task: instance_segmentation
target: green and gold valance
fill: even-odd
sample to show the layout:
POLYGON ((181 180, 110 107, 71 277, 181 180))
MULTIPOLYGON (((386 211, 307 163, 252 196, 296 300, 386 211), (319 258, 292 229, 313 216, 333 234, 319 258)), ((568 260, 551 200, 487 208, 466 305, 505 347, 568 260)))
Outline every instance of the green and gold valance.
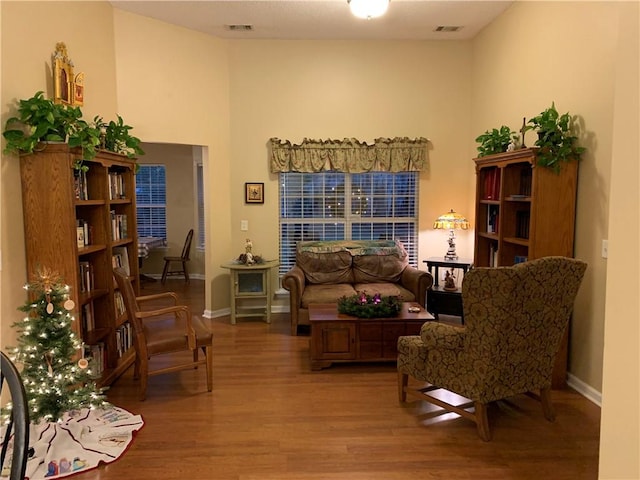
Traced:
POLYGON ((396 172, 419 171, 427 169, 427 150, 428 140, 424 138, 413 139, 396 137, 392 139, 386 138, 377 138, 372 146, 354 139, 334 140, 318 140, 304 139, 301 144, 297 145, 275 138, 269 139, 269 155, 271 173, 288 172, 310 173, 326 171, 334 171, 350 173, 379 172, 396 172))

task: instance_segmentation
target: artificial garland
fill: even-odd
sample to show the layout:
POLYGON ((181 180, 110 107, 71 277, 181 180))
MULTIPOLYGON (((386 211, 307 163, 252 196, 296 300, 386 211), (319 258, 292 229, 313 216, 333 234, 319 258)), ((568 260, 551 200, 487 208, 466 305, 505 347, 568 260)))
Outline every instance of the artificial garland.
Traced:
POLYGON ((348 297, 344 296, 338 300, 338 312, 341 313, 362 318, 383 318, 394 317, 398 315, 402 308, 402 303, 400 297, 396 296, 381 296, 379 293, 372 296, 363 293, 359 293, 348 297))

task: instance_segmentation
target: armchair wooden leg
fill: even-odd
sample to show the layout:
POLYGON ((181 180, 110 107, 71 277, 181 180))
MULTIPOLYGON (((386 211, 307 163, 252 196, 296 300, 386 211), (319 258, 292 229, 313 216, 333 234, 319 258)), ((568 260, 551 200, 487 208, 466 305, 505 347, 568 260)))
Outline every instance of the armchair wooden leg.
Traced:
POLYGON ((210 346, 208 346, 203 349, 205 350, 206 364, 207 388, 210 393, 212 391, 213 381, 213 348, 210 346))
POLYGON ((482 440, 487 442, 491 440, 491 434, 489 426, 487 411, 487 405, 478 401, 474 402, 475 416, 477 427, 478 435, 482 440))
POLYGON ((408 374, 398 371, 397 376, 398 398, 400 403, 406 403, 406 388, 408 385, 408 374))
POLYGON ((183 270, 185 278, 186 283, 188 284, 190 283, 190 279, 187 266, 187 263, 183 261, 182 263, 183 267, 183 270))
POLYGON ((540 398, 544 415, 546 419, 552 422, 555 420, 555 412, 551 400, 551 389, 548 387, 540 389, 540 398))

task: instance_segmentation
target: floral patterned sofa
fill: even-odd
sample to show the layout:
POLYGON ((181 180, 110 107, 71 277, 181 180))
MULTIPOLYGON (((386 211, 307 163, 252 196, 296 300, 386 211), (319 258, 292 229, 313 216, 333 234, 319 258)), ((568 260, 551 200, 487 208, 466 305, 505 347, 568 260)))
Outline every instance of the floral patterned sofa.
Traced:
POLYGON ((314 303, 337 303, 338 298, 363 292, 370 295, 399 296, 404 301, 414 301, 425 307, 426 293, 433 283, 433 278, 428 272, 419 270, 409 265, 407 252, 401 242, 390 240, 354 241, 314 241, 297 243, 296 264, 282 279, 282 286, 290 292, 291 334, 297 335, 298 325, 309 325, 308 305, 314 303))

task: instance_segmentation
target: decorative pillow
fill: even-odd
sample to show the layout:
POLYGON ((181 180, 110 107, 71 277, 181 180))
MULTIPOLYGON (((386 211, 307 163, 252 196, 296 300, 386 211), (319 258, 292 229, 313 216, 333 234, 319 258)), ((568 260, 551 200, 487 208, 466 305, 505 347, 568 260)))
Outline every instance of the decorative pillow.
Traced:
POLYGON ((381 250, 375 254, 354 256, 353 259, 353 270, 355 283, 399 282, 401 277, 402 273, 408 264, 408 256, 406 251, 400 242, 396 242, 396 248, 392 249, 385 249, 381 250))
POLYGON ((339 251, 332 253, 314 253, 306 251, 302 252, 298 250, 296 258, 297 265, 302 269, 309 284, 330 284, 353 283, 352 264, 352 255, 347 251, 339 251))

